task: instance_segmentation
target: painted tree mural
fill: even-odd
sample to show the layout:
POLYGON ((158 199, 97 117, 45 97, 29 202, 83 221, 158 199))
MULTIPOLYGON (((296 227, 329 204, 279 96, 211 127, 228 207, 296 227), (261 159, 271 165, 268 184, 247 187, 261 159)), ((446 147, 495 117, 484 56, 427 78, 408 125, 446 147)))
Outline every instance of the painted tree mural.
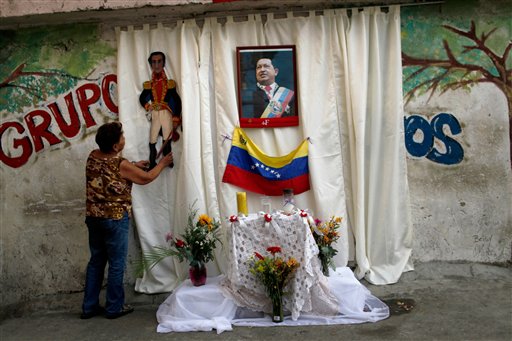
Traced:
POLYGON ((511 145, 511 167, 512 165, 512 59, 511 55, 512 43, 505 27, 505 35, 491 42, 490 38, 500 29, 495 27, 479 34, 474 21, 471 21, 469 29, 462 29, 452 25, 442 25, 443 29, 452 33, 452 37, 445 37, 442 42, 443 50, 443 57, 429 58, 415 57, 406 52, 402 52, 402 61, 404 69, 405 97, 406 103, 416 96, 430 92, 429 101, 436 92, 443 94, 449 90, 468 89, 478 84, 487 83, 495 85, 506 97, 509 115, 509 137, 511 145))
POLYGON ((65 92, 75 86, 79 80, 87 80, 99 62, 109 56, 115 55, 115 49, 99 39, 98 29, 97 25, 74 25, 70 26, 57 26, 53 27, 25 29, 16 31, 0 31, 0 58, 1 62, 0 67, 0 120, 16 113, 22 114, 24 108, 32 107, 52 97, 65 92))

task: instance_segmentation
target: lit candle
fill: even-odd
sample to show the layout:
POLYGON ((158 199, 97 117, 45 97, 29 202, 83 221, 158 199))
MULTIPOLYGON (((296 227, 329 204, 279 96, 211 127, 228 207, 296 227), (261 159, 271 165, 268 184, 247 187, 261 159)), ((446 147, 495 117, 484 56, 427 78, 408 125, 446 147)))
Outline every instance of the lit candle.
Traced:
POLYGON ((242 214, 246 216, 248 215, 247 203, 246 196, 246 192, 237 192, 237 203, 238 213, 239 215, 242 214))

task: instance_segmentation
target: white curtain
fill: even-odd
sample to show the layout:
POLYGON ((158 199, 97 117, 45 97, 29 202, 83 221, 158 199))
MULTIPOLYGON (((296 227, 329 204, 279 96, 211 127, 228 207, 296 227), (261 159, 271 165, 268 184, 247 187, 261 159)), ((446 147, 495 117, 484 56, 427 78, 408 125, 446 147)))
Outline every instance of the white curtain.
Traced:
MULTIPOLYGON (((120 119, 124 126, 126 138, 125 158, 147 160, 149 125, 137 100, 144 80, 149 80, 150 68, 147 59, 151 51, 163 51, 167 57, 166 71, 169 78, 175 79, 183 102, 183 132, 181 140, 174 145, 175 168, 164 172, 153 184, 135 187, 133 193, 135 221, 143 252, 155 245, 164 245, 166 232, 182 233, 186 224, 188 208, 195 200, 198 209, 222 220, 236 212, 236 192, 242 189, 221 182, 231 143, 221 135, 229 135, 238 124, 236 46, 296 45, 300 126, 294 127, 244 130, 267 155, 283 156, 297 147, 303 139, 310 137, 309 156, 311 190, 296 196, 297 207, 308 208, 317 218, 326 219, 333 215, 343 216, 342 236, 336 246, 339 252, 335 259, 337 266, 345 266, 353 254, 358 265, 357 275, 377 284, 395 283, 403 271, 409 270, 410 241, 403 132, 399 7, 391 7, 388 14, 377 8, 354 11, 349 19, 345 11, 327 11, 318 16, 312 12, 305 16, 295 16, 289 12, 286 18, 274 18, 270 13, 264 22, 259 15, 251 15, 247 21, 237 22, 230 16, 223 22, 214 18, 207 18, 200 29, 194 21, 185 21, 172 28, 160 26, 153 28, 118 30, 118 74, 120 119)), ((148 293, 171 291, 186 275, 187 265, 168 258, 137 282, 136 291, 148 293)), ((208 265, 209 276, 221 273, 226 269, 226 251, 219 247, 216 261, 208 265)), ((253 212, 260 210, 260 196, 254 193, 247 193, 249 210, 253 212)), ((281 197, 272 197, 272 208, 281 208, 281 197)))
MULTIPOLYGON (((157 245, 164 246, 167 232, 178 234, 184 233, 190 206, 194 204, 199 211, 220 220, 215 184, 213 148, 215 137, 211 137, 208 80, 208 44, 204 50, 206 61, 202 59, 199 51, 202 43, 200 30, 195 21, 185 21, 172 28, 161 25, 152 30, 148 25, 141 30, 135 30, 130 26, 127 31, 117 30, 118 55, 119 117, 123 124, 126 140, 124 156, 131 160, 149 159, 149 123, 145 116, 145 112, 138 102, 143 82, 151 78, 151 69, 147 60, 151 51, 163 51, 166 56, 165 70, 168 78, 176 80, 178 92, 182 100, 183 131, 180 140, 173 144, 174 168, 166 170, 151 184, 144 186, 134 186, 132 195, 134 219, 142 250, 145 252, 157 245)), ((142 293, 169 292, 186 278, 188 273, 186 264, 180 264, 176 259, 168 257, 137 281, 135 290, 142 293)), ((219 262, 208 264, 208 270, 211 275, 221 274, 218 264, 226 263, 219 254, 219 262)))
POLYGON ((346 156, 344 168, 349 199, 347 204, 355 241, 356 276, 375 284, 388 284, 397 282, 402 272, 412 270, 412 263, 410 259, 412 242, 403 129, 402 79, 400 33, 400 14, 398 6, 391 6, 388 13, 381 12, 379 8, 368 8, 363 11, 354 10, 349 20, 346 11, 339 11, 334 15, 338 42, 335 46, 340 49, 334 68, 338 74, 336 78, 339 97, 338 111, 346 156))

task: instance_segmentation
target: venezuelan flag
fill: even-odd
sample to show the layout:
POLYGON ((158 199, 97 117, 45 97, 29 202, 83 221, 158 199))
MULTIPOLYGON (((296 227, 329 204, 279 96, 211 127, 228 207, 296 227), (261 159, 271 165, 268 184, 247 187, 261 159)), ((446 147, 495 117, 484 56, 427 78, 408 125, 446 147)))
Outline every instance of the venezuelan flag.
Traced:
POLYGON ((308 155, 308 141, 304 140, 299 147, 287 155, 278 157, 269 156, 263 153, 248 137, 241 128, 237 127, 234 131, 231 149, 228 158, 222 182, 229 183, 253 192, 271 196, 275 196, 282 195, 282 190, 286 188, 293 188, 295 195, 310 190, 309 178, 308 155))

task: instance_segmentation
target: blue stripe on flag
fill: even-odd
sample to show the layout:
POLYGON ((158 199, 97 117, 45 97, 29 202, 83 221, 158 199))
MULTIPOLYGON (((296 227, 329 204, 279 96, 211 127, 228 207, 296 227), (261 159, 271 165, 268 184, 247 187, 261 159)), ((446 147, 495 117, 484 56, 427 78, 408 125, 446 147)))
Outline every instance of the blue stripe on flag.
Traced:
POLYGON ((274 168, 266 165, 258 159, 252 156, 245 150, 236 146, 232 146, 228 158, 227 163, 245 170, 252 173, 257 174, 269 180, 287 180, 309 173, 308 162, 308 157, 306 156, 293 159, 290 163, 280 168, 274 168))

